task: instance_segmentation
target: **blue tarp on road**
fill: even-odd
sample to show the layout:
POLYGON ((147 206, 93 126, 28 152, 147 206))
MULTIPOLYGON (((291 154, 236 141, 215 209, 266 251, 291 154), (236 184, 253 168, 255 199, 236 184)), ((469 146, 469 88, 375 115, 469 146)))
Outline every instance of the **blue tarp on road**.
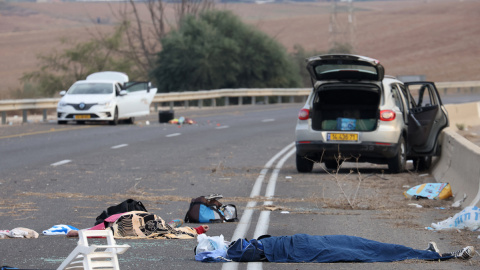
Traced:
POLYGON ((344 262, 390 262, 411 259, 429 260, 448 259, 445 257, 440 257, 439 253, 425 250, 418 250, 401 245, 385 243, 375 241, 359 237, 343 235, 331 235, 321 236, 302 234, 298 234, 290 236, 276 236, 260 239, 264 246, 265 255, 270 262, 317 262, 321 263, 344 262))

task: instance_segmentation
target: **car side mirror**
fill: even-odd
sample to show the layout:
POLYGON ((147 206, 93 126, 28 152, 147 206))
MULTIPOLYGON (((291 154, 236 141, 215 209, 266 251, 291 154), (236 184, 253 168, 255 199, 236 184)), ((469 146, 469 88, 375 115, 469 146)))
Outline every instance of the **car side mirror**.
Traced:
POLYGON ((64 90, 60 91, 59 95, 60 93, 60 96, 63 96, 67 93, 65 92, 67 91, 64 90))
POLYGON ((125 90, 121 90, 119 94, 120 96, 124 96, 128 94, 129 93, 125 90))

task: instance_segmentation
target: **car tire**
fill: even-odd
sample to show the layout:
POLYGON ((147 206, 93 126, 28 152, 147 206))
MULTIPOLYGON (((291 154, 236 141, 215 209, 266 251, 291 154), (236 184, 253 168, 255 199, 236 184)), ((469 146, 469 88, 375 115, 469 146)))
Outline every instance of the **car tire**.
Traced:
POLYGON ((60 120, 56 122, 60 125, 63 125, 67 124, 67 121, 64 121, 60 120))
POLYGON ((298 172, 303 173, 308 173, 312 171, 314 163, 313 161, 305 158, 305 157, 298 155, 296 155, 296 167, 298 172))
POLYGON ((118 125, 119 121, 118 116, 118 108, 115 108, 113 119, 113 120, 109 122, 111 126, 112 125, 118 125))
POLYGON ((413 165, 415 170, 419 172, 427 171, 430 169, 432 162, 432 156, 429 155, 429 156, 418 157, 413 159, 413 165))
POLYGON ((325 166, 326 168, 330 170, 336 170, 340 168, 343 162, 341 160, 339 165, 336 160, 326 160, 325 162, 324 160, 325 166))
POLYGON ((397 155, 394 157, 388 160, 388 166, 390 173, 399 173, 404 171, 406 167, 406 145, 403 136, 401 136, 399 141, 397 151, 397 155))

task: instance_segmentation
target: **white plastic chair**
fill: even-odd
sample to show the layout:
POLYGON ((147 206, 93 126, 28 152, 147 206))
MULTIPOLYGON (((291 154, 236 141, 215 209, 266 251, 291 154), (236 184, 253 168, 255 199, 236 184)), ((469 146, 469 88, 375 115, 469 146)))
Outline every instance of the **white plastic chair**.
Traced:
POLYGON ((111 230, 79 230, 79 238, 78 245, 56 270, 91 270, 95 269, 110 270, 120 270, 117 254, 123 254, 130 246, 126 244, 124 245, 117 245, 115 241, 111 230), (95 244, 89 245, 88 241, 88 237, 105 237, 108 245, 97 245, 95 244))

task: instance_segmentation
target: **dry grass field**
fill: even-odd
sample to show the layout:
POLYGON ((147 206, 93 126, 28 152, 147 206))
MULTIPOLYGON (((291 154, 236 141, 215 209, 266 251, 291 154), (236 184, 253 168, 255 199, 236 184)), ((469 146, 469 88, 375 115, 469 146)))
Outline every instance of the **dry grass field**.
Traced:
MULTIPOLYGON (((392 75, 425 75, 428 81, 459 81, 480 80, 480 0, 423 0, 401 1, 386 1, 355 2, 355 34, 354 45, 355 53, 379 59, 386 68, 386 73, 392 75)), ((115 17, 111 10, 116 10, 122 3, 105 3, 57 2, 39 3, 10 3, 0 2, 0 75, 3 82, 0 88, 0 98, 9 98, 11 91, 20 87, 19 80, 22 74, 38 68, 37 54, 47 54, 55 49, 61 50, 60 37, 70 37, 80 41, 86 41, 95 27, 108 31, 114 27, 115 17), (99 25, 94 23, 98 17, 105 23, 99 25)), ((290 51, 296 43, 308 50, 327 51, 329 44, 329 24, 331 4, 326 2, 311 2, 309 3, 259 4, 217 4, 215 8, 231 10, 246 22, 265 32, 280 42, 290 51)), ((170 5, 168 9, 170 20, 174 22, 173 9, 170 5)), ((345 24, 346 18, 339 15, 339 24, 345 24)))

